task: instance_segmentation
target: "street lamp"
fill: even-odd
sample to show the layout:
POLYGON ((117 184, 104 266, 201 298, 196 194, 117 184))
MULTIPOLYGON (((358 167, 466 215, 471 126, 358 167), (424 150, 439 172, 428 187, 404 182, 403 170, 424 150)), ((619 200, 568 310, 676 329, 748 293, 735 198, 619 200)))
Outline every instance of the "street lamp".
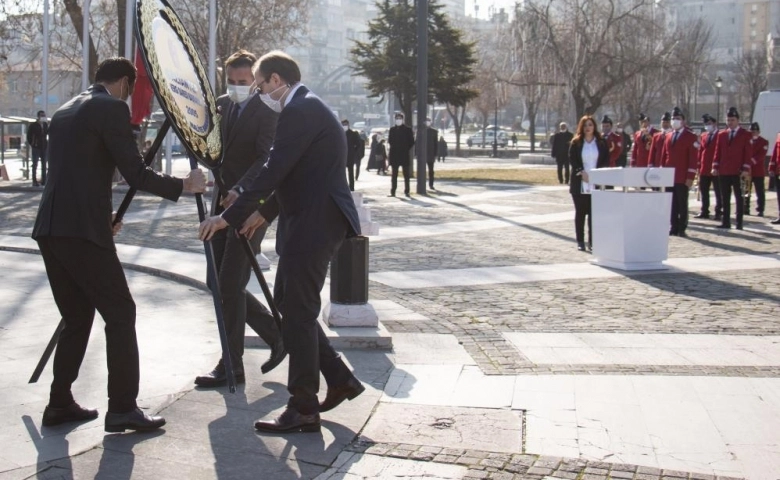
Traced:
POLYGON ((493 155, 494 159, 498 157, 497 150, 498 152, 497 134, 498 130, 497 119, 499 103, 499 89, 500 85, 497 81, 495 84, 495 103, 494 126, 493 155))
POLYGON ((714 83, 716 90, 716 128, 720 129, 719 128, 720 108, 720 91, 723 85, 723 81, 721 77, 717 76, 714 83))

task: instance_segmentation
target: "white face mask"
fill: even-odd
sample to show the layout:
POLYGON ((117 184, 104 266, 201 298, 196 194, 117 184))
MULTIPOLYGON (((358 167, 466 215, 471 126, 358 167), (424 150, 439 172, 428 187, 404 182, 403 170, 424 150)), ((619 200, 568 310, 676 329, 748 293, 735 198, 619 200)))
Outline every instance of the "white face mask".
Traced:
POLYGON ((349 125, 342 125, 343 128, 345 132, 349 130, 349 125))
POLYGON ((277 113, 281 113, 283 107, 280 100, 276 100, 271 97, 272 94, 278 91, 283 88, 289 89, 288 85, 284 85, 267 94, 259 94, 259 99, 268 106, 272 110, 277 113))
POLYGON ((616 130, 617 133, 622 133, 623 131, 623 129, 621 128, 619 128, 617 129, 616 130))
POLYGON ((709 133, 713 132, 714 130, 714 126, 712 125, 705 125, 705 130, 709 133))
POLYGON ((250 95, 251 91, 251 86, 227 85, 227 91, 228 95, 231 101, 235 103, 241 103, 247 99, 250 95))
POLYGON ((426 127, 430 127, 431 126, 431 122, 430 121, 426 121, 425 123, 426 127))
POLYGON ((395 121, 395 125, 397 126, 401 126, 403 124, 403 120, 401 119, 396 119, 395 121))
POLYGON ((674 130, 679 130, 682 126, 682 120, 677 119, 673 119, 671 123, 674 130))

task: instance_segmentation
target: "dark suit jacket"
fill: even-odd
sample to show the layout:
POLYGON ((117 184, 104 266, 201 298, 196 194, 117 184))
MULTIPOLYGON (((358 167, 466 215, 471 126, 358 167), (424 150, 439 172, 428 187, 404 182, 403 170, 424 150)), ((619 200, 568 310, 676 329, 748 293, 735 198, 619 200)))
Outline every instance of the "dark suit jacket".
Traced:
MULTIPOLYGON (((571 143, 569 150, 569 157, 571 164, 570 193, 575 194, 582 194, 582 178, 579 174, 584 168, 582 157, 582 151, 583 143, 571 143)), ((605 168, 609 166, 609 157, 610 153, 606 141, 603 139, 596 139, 599 152, 596 168, 605 168)))
POLYGON ((363 146, 363 143, 358 132, 348 129, 345 133, 346 140, 347 144, 347 165, 354 165, 360 157, 361 159, 364 153, 360 151, 361 146, 363 146))
POLYGON ((49 130, 49 126, 48 122, 34 122, 29 125, 26 135, 27 144, 34 148, 46 148, 47 144, 47 138, 49 130))
POLYGON ((435 162, 438 150, 438 130, 427 126, 426 131, 427 135, 426 140, 426 151, 427 149, 426 161, 429 163, 435 162))
MULTIPOLYGON (((255 94, 250 98, 228 134, 228 119, 233 108, 238 108, 226 95, 217 98, 217 104, 222 113, 221 127, 223 143, 223 154, 224 158, 219 170, 226 189, 241 187, 247 190, 268 158, 276 129, 278 114, 268 107, 255 94)), ((213 202, 219 197, 214 196, 213 202)))
POLYGON ((564 132, 558 132, 553 135, 551 141, 552 145, 551 150, 551 156, 555 158, 559 162, 569 162, 569 149, 571 141, 573 137, 573 133, 568 130, 564 132))
POLYGON ((345 231, 350 235, 360 235, 360 224, 356 208, 344 174, 347 156, 346 138, 340 122, 325 103, 302 85, 281 112, 270 156, 250 186, 222 216, 232 227, 239 227, 258 207, 259 201, 266 199, 274 192, 273 197, 259 206, 260 213, 269 221, 278 213, 276 250, 279 255, 318 252, 331 247, 343 238, 345 231))
POLYGON ((390 127, 388 136, 389 154, 389 164, 396 166, 400 166, 410 161, 409 153, 415 142, 413 133, 411 128, 405 125, 390 127))
POLYGON ((49 171, 32 235, 35 239, 47 236, 75 237, 89 240, 104 248, 114 249, 112 230, 112 177, 116 167, 130 186, 175 201, 181 196, 183 180, 157 173, 145 166, 131 130, 130 111, 126 103, 111 96, 102 85, 93 85, 86 91, 75 97, 56 111, 51 120, 49 135, 49 171))

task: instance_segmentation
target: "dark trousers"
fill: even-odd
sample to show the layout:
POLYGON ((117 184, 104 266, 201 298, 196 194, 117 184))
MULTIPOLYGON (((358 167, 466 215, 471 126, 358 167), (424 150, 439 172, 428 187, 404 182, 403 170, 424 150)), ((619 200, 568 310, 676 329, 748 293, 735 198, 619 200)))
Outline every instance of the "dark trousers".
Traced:
POLYGON ((721 175, 720 177, 721 197, 723 209, 723 225, 731 225, 731 220, 730 216, 731 210, 730 206, 732 190, 736 203, 736 223, 738 227, 743 225, 744 201, 742 194, 740 176, 738 175, 729 175, 725 176, 721 175))
POLYGON ((358 180, 359 178, 360 170, 361 160, 359 157, 355 162, 355 180, 358 180))
POLYGON ((427 161, 428 173, 428 180, 429 186, 432 190, 434 187, 434 167, 435 159, 434 159, 427 161))
MULTIPOLYGON (((243 372, 242 356, 244 352, 245 327, 246 323, 270 346, 274 345, 280 336, 272 315, 264 305, 251 293, 245 289, 252 275, 250 261, 232 227, 228 227, 214 235, 212 242, 222 301, 223 315, 234 371, 243 372)), ((257 230, 250 240, 253 252, 258 252, 267 227, 263 227, 257 230)))
POLYGON ((671 232, 675 234, 680 234, 685 232, 688 224, 688 201, 689 189, 685 184, 675 183, 672 189, 671 226, 671 232))
POLYGON ((569 184, 569 161, 566 159, 556 159, 557 167, 557 172, 559 183, 564 184, 569 184), (565 170, 565 176, 563 175, 565 170))
POLYGON ((765 207, 765 202, 766 198, 765 191, 765 184, 764 177, 762 176, 760 177, 753 177, 752 180, 754 189, 756 194, 757 202, 757 211, 759 214, 763 214, 765 207))
POLYGON ((348 182, 350 190, 354 192, 355 172, 355 165, 356 164, 352 163, 347 165, 348 178, 348 182))
POLYGON ((395 195, 397 188, 397 182, 399 167, 403 169, 404 184, 405 186, 404 193, 408 195, 410 192, 410 178, 411 174, 408 160, 401 165, 394 164, 391 166, 392 170, 391 185, 391 194, 395 195))
POLYGON ((575 228, 576 238, 578 243, 584 243, 585 234, 584 233, 585 220, 587 216, 588 232, 588 243, 592 245, 592 226, 591 203, 591 194, 585 194, 573 193, 572 196, 575 208, 575 228))
POLYGON ((32 165, 32 176, 33 182, 37 182, 37 168, 40 161, 41 167, 41 182, 44 183, 46 182, 46 153, 45 149, 41 148, 31 147, 32 165))
POLYGON ((714 212, 716 217, 722 214, 722 202, 719 177, 707 176, 703 175, 699 177, 699 187, 701 194, 701 200, 702 206, 700 211, 704 214, 709 215, 710 201, 710 188, 712 187, 715 198, 715 207, 714 212))
POLYGON ((54 378, 51 387, 49 405, 53 407, 64 407, 74 402, 70 387, 77 378, 85 353, 96 309, 105 321, 106 351, 107 355, 109 411, 120 413, 135 409, 139 386, 139 357, 135 327, 136 307, 128 288, 124 272, 115 251, 103 248, 85 239, 65 237, 40 237, 38 241, 55 301, 62 317, 65 327, 60 336, 53 362, 54 378))
POLYGON ((320 372, 322 372, 328 386, 342 385, 350 379, 352 374, 338 354, 331 346, 317 319, 321 305, 320 292, 324 284, 330 260, 340 244, 315 252, 284 255, 280 256, 274 289, 275 300, 283 318, 282 338, 289 355, 288 391, 291 395, 288 405, 303 414, 312 414, 318 411, 317 394, 319 390, 320 372))

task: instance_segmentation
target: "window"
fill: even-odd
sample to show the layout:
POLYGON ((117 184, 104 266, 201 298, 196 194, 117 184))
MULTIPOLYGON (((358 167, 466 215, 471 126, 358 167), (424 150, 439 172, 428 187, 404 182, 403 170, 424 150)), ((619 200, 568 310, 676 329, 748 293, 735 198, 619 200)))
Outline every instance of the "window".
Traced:
POLYGON ((9 83, 9 93, 17 93, 17 87, 18 89, 17 80, 10 80, 9 83))

